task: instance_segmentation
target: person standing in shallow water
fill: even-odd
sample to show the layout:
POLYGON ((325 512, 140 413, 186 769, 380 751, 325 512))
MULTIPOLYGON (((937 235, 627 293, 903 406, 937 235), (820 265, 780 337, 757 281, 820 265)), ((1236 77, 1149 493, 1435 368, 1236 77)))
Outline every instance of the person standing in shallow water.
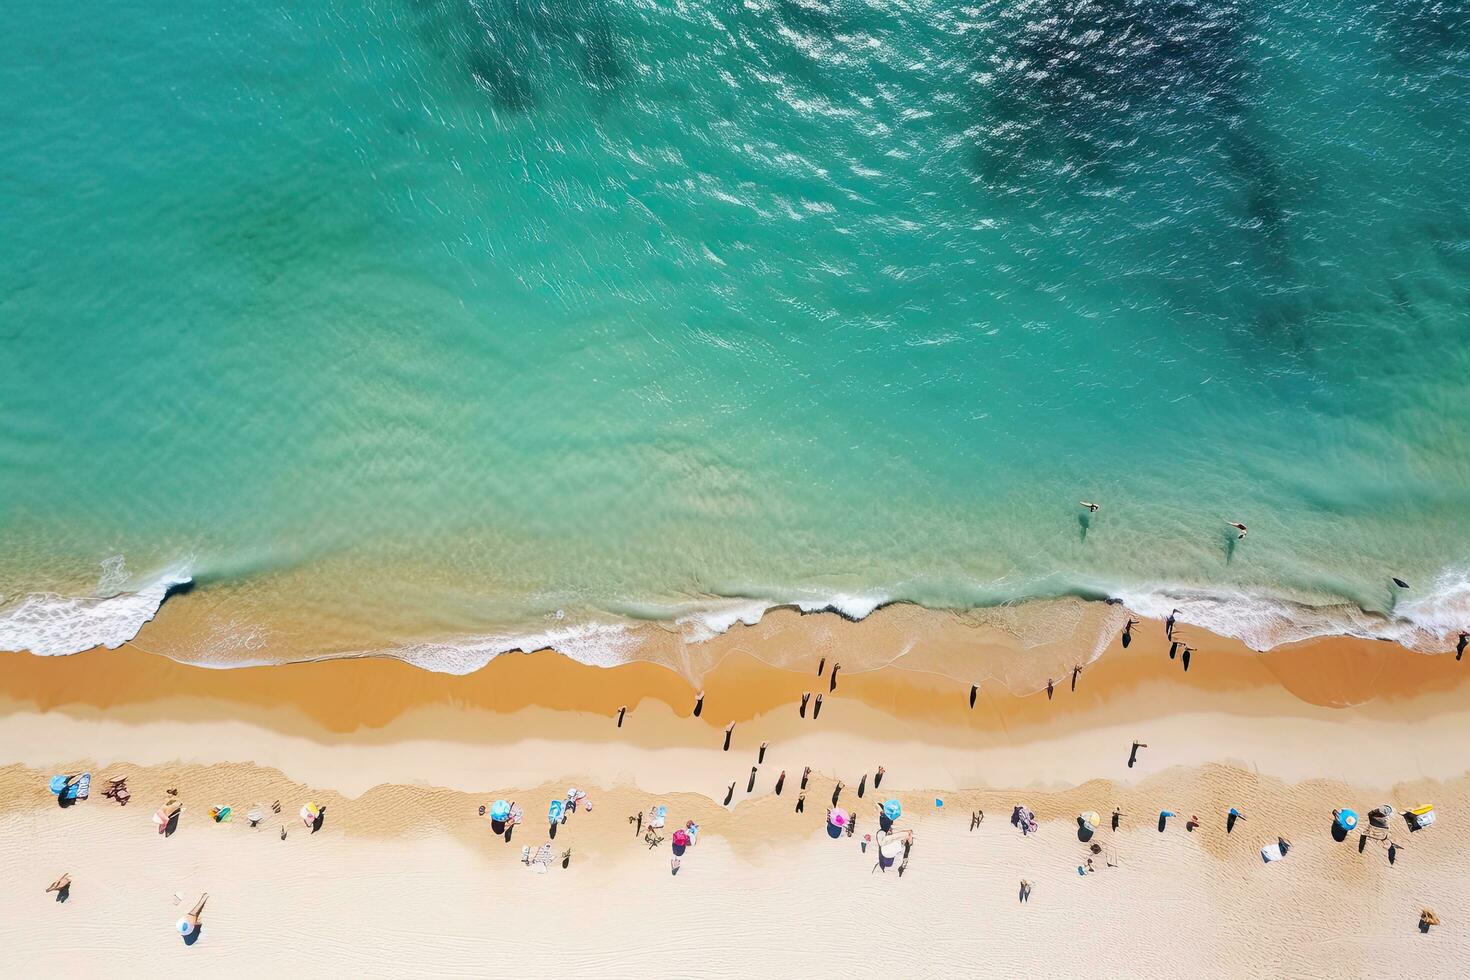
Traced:
POLYGON ((840 663, 835 663, 831 673, 829 689, 829 693, 834 692, 837 684, 837 675, 841 667, 840 663))
POLYGON ((1046 689, 1048 698, 1050 700, 1052 699, 1054 691, 1053 679, 1049 677, 1046 689))
POLYGON ((1165 623, 1166 629, 1166 638, 1172 640, 1176 619, 1176 615, 1179 611, 1177 608, 1172 610, 1165 623))
POLYGON ((724 733, 724 738, 723 751, 729 752, 733 730, 736 722, 732 721, 727 726, 724 733))
POLYGON ((1470 643, 1470 632, 1461 631, 1459 635, 1456 650, 1456 660, 1460 662, 1468 643, 1470 643))
POLYGON ((786 770, 781 770, 775 785, 775 794, 779 796, 782 792, 784 785, 784 781, 786 774, 786 770))
POLYGON ((1137 624, 1137 620, 1129 619, 1125 625, 1123 630, 1121 639, 1122 645, 1125 649, 1131 644, 1131 630, 1137 624))
POLYGON ((813 715, 814 720, 819 716, 823 702, 823 694, 818 693, 814 704, 813 715))
POLYGON ((800 717, 805 718, 808 704, 811 696, 811 692, 803 692, 801 698, 799 712, 800 717))
POLYGON ((705 693, 702 689, 697 693, 696 702, 693 711, 693 716, 697 718, 701 716, 705 693))
POLYGON ((1246 536, 1248 532, 1247 527, 1242 523, 1228 520, 1224 522, 1229 526, 1235 529, 1238 533, 1237 540, 1243 540, 1246 536))
POLYGON ((1071 690, 1075 692, 1079 676, 1082 669, 1081 665, 1075 665, 1072 675, 1071 690))
POLYGON ((817 672, 817 676, 821 677, 820 676, 825 673, 825 656, 819 660, 819 666, 817 672))

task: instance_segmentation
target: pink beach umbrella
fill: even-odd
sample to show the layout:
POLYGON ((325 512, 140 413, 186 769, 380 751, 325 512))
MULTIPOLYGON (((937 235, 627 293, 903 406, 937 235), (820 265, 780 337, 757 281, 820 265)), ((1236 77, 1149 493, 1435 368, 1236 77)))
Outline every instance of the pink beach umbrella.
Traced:
POLYGON ((838 808, 833 808, 828 815, 829 822, 833 827, 843 828, 849 823, 849 814, 845 810, 838 808))
POLYGON ((672 841, 673 845, 683 847, 688 846, 690 839, 686 830, 681 829, 675 831, 672 835, 672 841))

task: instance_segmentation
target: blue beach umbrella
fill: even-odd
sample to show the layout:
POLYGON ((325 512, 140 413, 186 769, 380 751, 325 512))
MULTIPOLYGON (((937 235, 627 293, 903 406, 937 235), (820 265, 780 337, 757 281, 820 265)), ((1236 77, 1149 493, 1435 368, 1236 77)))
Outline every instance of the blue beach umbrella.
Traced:
POLYGON ((1359 818, 1357 813, 1353 810, 1344 808, 1337 811, 1335 819, 1338 826, 1347 831, 1351 831, 1357 826, 1359 818))
POLYGON ((564 802, 558 799, 552 801, 549 808, 549 823, 555 823, 559 822, 563 814, 564 808, 564 802))
POLYGON ((51 793, 55 795, 60 795, 66 788, 68 778, 64 775, 54 775, 49 782, 49 788, 51 793))
POLYGON ((503 822, 509 818, 510 814, 510 806, 505 800, 496 800, 491 806, 489 810, 489 816, 492 821, 499 822, 503 822))
POLYGON ((895 799, 889 799, 882 804, 882 811, 885 817, 891 821, 896 820, 901 816, 902 810, 900 803, 895 799))

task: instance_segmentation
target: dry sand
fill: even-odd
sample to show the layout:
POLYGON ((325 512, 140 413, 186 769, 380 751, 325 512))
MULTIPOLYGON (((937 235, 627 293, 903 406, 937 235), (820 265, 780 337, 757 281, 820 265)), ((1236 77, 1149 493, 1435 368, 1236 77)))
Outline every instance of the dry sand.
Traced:
POLYGON ((1470 788, 1463 759, 1467 666, 1378 643, 1336 640, 1261 656, 1210 638, 1185 675, 1146 623, 1134 645, 1086 665, 1074 694, 1063 658, 1026 668, 1056 674, 1056 693, 1014 694, 992 680, 969 709, 967 685, 910 657, 882 670, 844 670, 817 720, 796 713, 801 691, 828 692, 813 663, 798 672, 799 651, 764 649, 761 629, 736 630, 704 674, 705 710, 692 718, 693 688, 680 674, 647 664, 588 668, 549 652, 502 657, 474 675, 435 675, 390 660, 353 660, 223 671, 189 667, 127 649, 48 659, 11 654, 0 660, 0 910, 0 940, 15 973, 35 968, 134 975, 172 966, 303 974, 546 973, 582 968, 604 975, 924 975, 942 972, 1122 975, 1464 975, 1470 870, 1459 857, 1470 788), (1391 868, 1382 843, 1331 839, 1332 808, 1436 803, 1439 825, 1414 835, 1394 824, 1402 848, 1391 868), (918 838, 907 874, 875 874, 858 841, 876 829, 872 803, 897 795, 918 838), (571 784, 590 792, 596 806, 561 827, 554 847, 573 849, 570 867, 539 876, 519 865, 520 845, 544 842, 546 804, 571 784), (656 800, 703 829, 675 878, 667 843, 648 851, 626 819, 656 800), (1125 811, 1123 831, 1096 836, 1121 866, 1080 877, 1076 813, 1125 811), (92 800, 61 810, 44 785, 50 773, 86 766, 99 779, 92 800), (499 796, 524 803, 528 819, 509 844, 495 837, 475 808, 499 796), (822 828, 836 778, 846 781, 841 803, 859 806, 858 837, 831 841, 822 828), (211 893, 200 941, 186 948, 171 927, 197 892, 211 893), (188 805, 178 833, 163 840, 149 817, 170 786, 188 805), (135 801, 123 809, 100 797, 103 776, 128 771, 135 801), (1028 803, 1044 821, 1039 835, 1025 839, 1006 822, 1013 803, 1028 803), (257 832, 243 823, 251 803, 281 799, 284 815, 257 832), (293 814, 307 798, 328 804, 324 829, 310 836, 293 814), (1257 851, 1282 833, 1296 844, 1285 861, 1264 866, 1257 851), (63 870, 76 882, 64 906, 41 891, 63 870), (1421 906, 1434 906, 1446 923, 1421 936, 1415 922, 1421 906), (793 813, 802 767, 814 767, 805 814, 793 813), (771 742, 752 795, 744 791, 762 739, 771 742), (205 813, 214 802, 236 807, 232 822, 215 826, 205 813), (1234 804, 1250 817, 1226 835, 1223 814, 1234 804), (1155 828, 1161 807, 1179 812, 1163 834, 1155 828), (1029 904, 1016 900, 1021 877, 1036 886, 1029 904), (727 722, 737 722, 729 753, 720 750, 727 722), (967 830, 973 808, 988 816, 977 832, 967 830), (1149 743, 1129 769, 1132 739, 1149 743), (782 796, 771 792, 779 769, 788 771, 782 796))

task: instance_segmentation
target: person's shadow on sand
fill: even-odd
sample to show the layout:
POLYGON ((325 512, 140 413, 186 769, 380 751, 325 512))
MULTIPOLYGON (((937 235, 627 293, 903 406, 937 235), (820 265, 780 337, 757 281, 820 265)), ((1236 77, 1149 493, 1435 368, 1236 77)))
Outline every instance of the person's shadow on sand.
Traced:
POLYGON ((68 882, 55 892, 55 901, 59 903, 64 903, 69 899, 69 895, 71 884, 72 883, 68 882))
POLYGON ((1334 817, 1331 827, 1331 834, 1334 841, 1340 843, 1344 842, 1347 837, 1348 831, 1340 825, 1334 817))
POLYGON ((164 826, 164 834, 165 838, 170 837, 176 832, 182 810, 180 809, 170 814, 164 826))
POLYGON ((318 812, 313 821, 310 833, 314 834, 320 830, 324 824, 326 811, 326 807, 321 807, 318 812))
POLYGON ((200 922, 189 934, 182 937, 184 944, 191 947, 198 941, 202 933, 204 923, 200 922))

